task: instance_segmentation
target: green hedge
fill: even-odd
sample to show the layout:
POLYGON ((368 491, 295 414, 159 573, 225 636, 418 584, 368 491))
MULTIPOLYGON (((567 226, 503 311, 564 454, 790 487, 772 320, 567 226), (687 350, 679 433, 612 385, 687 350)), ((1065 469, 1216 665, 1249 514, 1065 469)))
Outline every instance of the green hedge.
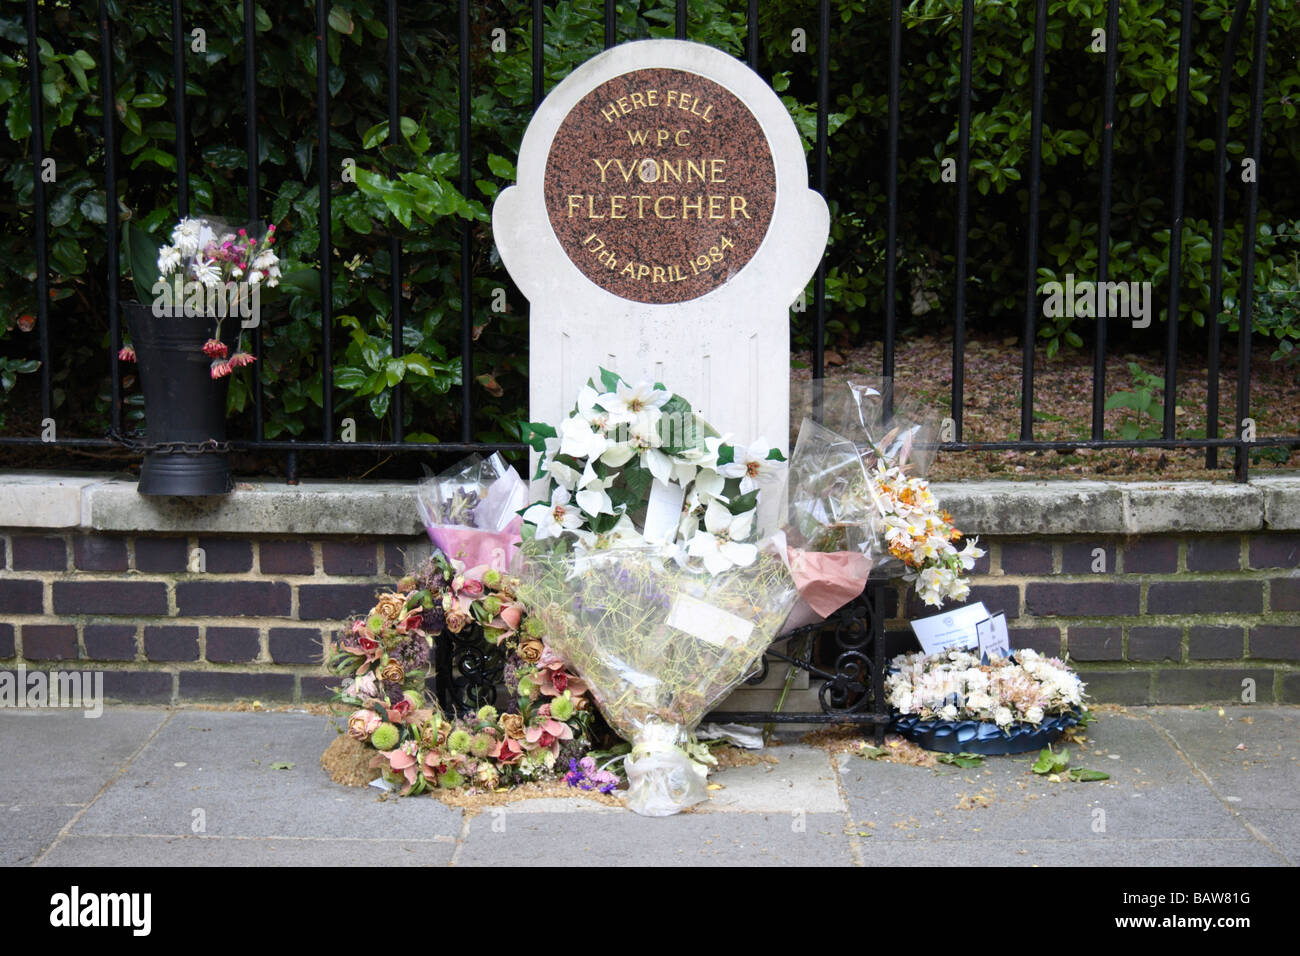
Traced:
MULTIPOLYGON (((474 232, 475 398, 477 438, 516 440, 526 398, 527 306, 494 255, 487 218, 493 198, 514 177, 513 159, 531 108, 530 3, 472 3, 473 181, 469 196, 459 194, 455 3, 415 2, 400 4, 402 146, 386 146, 385 4, 376 0, 338 0, 329 16, 336 418, 354 417, 359 440, 391 437, 387 412, 394 384, 403 384, 406 438, 419 441, 458 433, 460 230, 467 220, 474 232), (388 236, 395 231, 402 243, 405 357, 391 360, 388 236), (356 161, 356 183, 342 181, 344 159, 356 161), (505 50, 493 49, 494 29, 504 29, 505 50)), ((87 4, 60 2, 40 5, 46 152, 57 161, 57 182, 48 185, 52 324, 57 414, 95 435, 108 422, 105 205, 98 35, 87 4)), ((838 0, 832 30, 830 340, 853 343, 878 333, 883 303, 885 142, 888 74, 888 3, 838 0)), ((1022 319, 1033 3, 977 0, 972 136, 969 318, 972 329, 1018 331, 1022 319)), ((941 178, 942 159, 956 156, 959 0, 915 0, 905 9, 899 186, 900 312, 905 327, 949 320, 956 187, 941 178)), ((1123 6, 1111 264, 1112 278, 1152 281, 1165 299, 1178 3, 1125 0, 1123 6)), ((1105 17, 1105 0, 1052 0, 1050 7, 1039 280, 1095 270, 1103 56, 1089 48, 1105 17)), ((318 263, 314 4, 297 0, 257 7, 261 209, 280 229, 282 255, 307 267, 318 263)), ((114 28, 120 214, 124 222, 160 234, 176 219, 169 4, 158 0, 108 0, 114 28)), ((35 283, 25 26, 17 4, 0 16, 0 168, 0 209, 0 384, 33 399, 36 384, 35 283)), ((1300 10, 1274 3, 1265 112, 1257 286, 1264 294, 1256 328, 1287 343, 1300 338, 1296 313, 1295 220, 1300 219, 1300 136, 1293 99, 1300 95, 1292 51, 1300 46, 1300 10)), ((243 9, 239 4, 189 7, 186 29, 202 28, 206 49, 186 56, 192 209, 238 219, 246 208, 243 97, 243 9)), ((1228 14, 1226 0, 1202 0, 1195 29, 1183 322, 1207 322, 1212 156, 1219 57, 1228 14)), ((320 304, 308 285, 287 287, 269 313, 263 367, 267 437, 320 434, 320 304)), ((760 24, 762 71, 782 93, 810 149, 815 131, 816 3, 763 3, 760 24)), ((581 0, 546 7, 547 88, 602 48, 603 3, 581 0)), ((691 38, 742 54, 745 33, 744 3, 691 2, 691 38)), ((620 39, 672 35, 672 3, 618 3, 620 39)), ((1234 88, 1229 156, 1235 170, 1244 156, 1251 24, 1246 25, 1234 88)), ((1235 291, 1245 193, 1232 175, 1225 288, 1235 291)), ((1041 322, 1052 349, 1083 345, 1089 319, 1041 322)), ((231 388, 231 407, 248 435, 251 403, 247 377, 231 388)), ((807 344, 811 314, 794 315, 796 343, 807 344)), ((127 381, 133 416, 139 417, 138 388, 127 381)))

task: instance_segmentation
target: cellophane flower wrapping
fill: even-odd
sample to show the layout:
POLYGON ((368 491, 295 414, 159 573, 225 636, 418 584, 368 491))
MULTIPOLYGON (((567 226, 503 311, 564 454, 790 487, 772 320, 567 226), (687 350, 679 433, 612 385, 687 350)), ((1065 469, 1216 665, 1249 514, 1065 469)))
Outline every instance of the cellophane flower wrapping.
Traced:
POLYGON ((690 755, 701 752, 691 733, 705 714, 749 673, 777 633, 796 597, 795 586, 781 558, 770 549, 761 550, 753 564, 713 574, 663 559, 658 548, 630 547, 575 553, 564 548, 531 548, 526 555, 518 594, 541 622, 550 644, 582 676, 609 725, 633 745, 625 766, 629 782, 627 806, 642 815, 668 816, 706 798, 706 768, 690 755))
POLYGON ((516 471, 497 452, 486 459, 475 453, 438 475, 424 479, 417 487, 417 504, 426 530, 434 544, 449 558, 462 562, 467 569, 487 565, 501 570, 513 566, 516 557, 522 521, 518 513, 527 502, 527 487, 516 471))
POLYGON ((915 585, 918 596, 928 605, 940 606, 947 600, 965 601, 970 587, 962 577, 984 553, 973 540, 958 548, 963 535, 934 496, 925 477, 933 460, 939 433, 939 415, 915 403, 894 398, 891 382, 883 380, 874 383, 814 381, 804 408, 821 419, 805 418, 790 462, 791 536, 810 551, 859 552, 871 555, 876 573, 902 572, 904 580, 915 585))

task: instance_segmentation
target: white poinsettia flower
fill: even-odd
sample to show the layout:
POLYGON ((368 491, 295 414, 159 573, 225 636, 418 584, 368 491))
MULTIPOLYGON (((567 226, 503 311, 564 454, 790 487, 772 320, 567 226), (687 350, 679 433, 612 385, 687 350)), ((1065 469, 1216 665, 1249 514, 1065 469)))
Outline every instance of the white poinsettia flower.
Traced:
POLYGON ((605 437, 593 429, 586 419, 576 416, 566 419, 560 428, 560 438, 559 453, 579 459, 598 458, 606 451, 609 443, 605 437))
POLYGON ((732 567, 752 565, 757 556, 757 546, 743 541, 752 531, 754 516, 752 509, 734 517, 723 504, 712 500, 705 511, 705 530, 697 531, 690 541, 688 551, 691 556, 702 560, 707 570, 713 574, 718 574, 732 567))
POLYGON ((611 530, 595 536, 595 547, 620 548, 645 546, 646 542, 644 538, 637 530, 634 523, 629 516, 623 515, 611 530))
POLYGON ((693 459, 699 467, 717 470, 717 459, 721 446, 731 443, 731 433, 727 433, 721 436, 709 436, 704 439, 704 450, 693 459))
POLYGON ((599 459, 603 464, 615 468, 620 468, 638 454, 637 448, 630 440, 620 442, 610 442, 609 446, 599 459))
MULTIPOLYGON (((213 288, 221 284, 221 277, 220 268, 215 260, 209 259, 200 256, 195 260, 194 269, 194 276, 196 280, 205 286, 213 288)), ((249 281, 252 282, 252 276, 249 281)))
POLYGON ((688 541, 693 538, 699 529, 710 499, 693 488, 685 497, 682 509, 682 514, 678 527, 678 533, 682 539, 688 541))
POLYGON ((711 498, 728 504, 728 498, 723 493, 726 479, 716 471, 708 468, 700 468, 697 474, 693 488, 702 498, 711 498))
POLYGON ((691 461, 677 457, 673 457, 671 463, 671 480, 683 487, 688 487, 695 479, 700 467, 691 461))
POLYGON ((671 394, 664 389, 656 388, 651 382, 641 381, 632 387, 621 381, 614 391, 601 394, 598 398, 599 405, 607 411, 609 423, 634 422, 650 413, 657 423, 657 412, 671 398, 671 394))
POLYGON ((612 475, 604 480, 600 479, 584 484, 577 492, 575 498, 578 505, 587 515, 594 516, 601 514, 614 514, 614 508, 607 490, 617 477, 612 475))
POLYGON ((543 462, 542 468, 544 472, 550 474, 559 485, 572 492, 579 486, 581 476, 577 470, 555 459, 543 462))
POLYGON ((523 515, 523 519, 536 527, 535 537, 540 540, 560 536, 567 531, 575 531, 582 525, 582 518, 577 508, 570 505, 571 499, 568 489, 557 487, 554 491, 549 505, 539 502, 526 509, 523 515))
POLYGON ((774 449, 760 438, 746 447, 735 447, 733 461, 727 464, 718 466, 716 471, 728 478, 740 478, 740 492, 747 493, 758 487, 760 480, 765 480, 778 473, 785 462, 769 458, 774 449))
POLYGON ((636 456, 641 466, 650 471, 655 478, 669 484, 673 468, 673 459, 659 449, 660 437, 656 427, 644 417, 629 428, 620 425, 618 432, 622 440, 614 444, 600 456, 600 461, 607 466, 619 468, 636 456))
POLYGON ((576 406, 577 414, 598 431, 603 433, 608 422, 608 413, 598 406, 600 395, 591 385, 584 385, 579 392, 576 406))

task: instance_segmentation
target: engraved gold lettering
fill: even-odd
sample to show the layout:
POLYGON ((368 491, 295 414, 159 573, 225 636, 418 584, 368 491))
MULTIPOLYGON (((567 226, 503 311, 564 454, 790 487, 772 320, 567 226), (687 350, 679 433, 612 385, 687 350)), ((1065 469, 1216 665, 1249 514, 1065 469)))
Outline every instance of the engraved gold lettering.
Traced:
POLYGON ((734 221, 738 214, 749 220, 752 218, 746 210, 747 202, 744 196, 734 195, 730 197, 730 207, 731 217, 734 221))

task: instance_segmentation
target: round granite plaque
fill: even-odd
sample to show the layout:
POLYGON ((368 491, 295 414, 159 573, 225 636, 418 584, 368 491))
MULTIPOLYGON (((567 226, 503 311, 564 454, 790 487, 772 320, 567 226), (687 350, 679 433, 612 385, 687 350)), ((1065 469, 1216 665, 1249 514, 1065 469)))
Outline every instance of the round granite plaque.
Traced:
POLYGON ((573 264, 596 285, 624 299, 653 304, 683 303, 715 290, 742 269, 760 247, 772 219, 776 193, 775 166, 767 139, 756 118, 736 96, 707 77, 678 69, 652 68, 635 70, 610 79, 583 97, 562 121, 552 143, 545 168, 545 201, 553 231, 573 264))

